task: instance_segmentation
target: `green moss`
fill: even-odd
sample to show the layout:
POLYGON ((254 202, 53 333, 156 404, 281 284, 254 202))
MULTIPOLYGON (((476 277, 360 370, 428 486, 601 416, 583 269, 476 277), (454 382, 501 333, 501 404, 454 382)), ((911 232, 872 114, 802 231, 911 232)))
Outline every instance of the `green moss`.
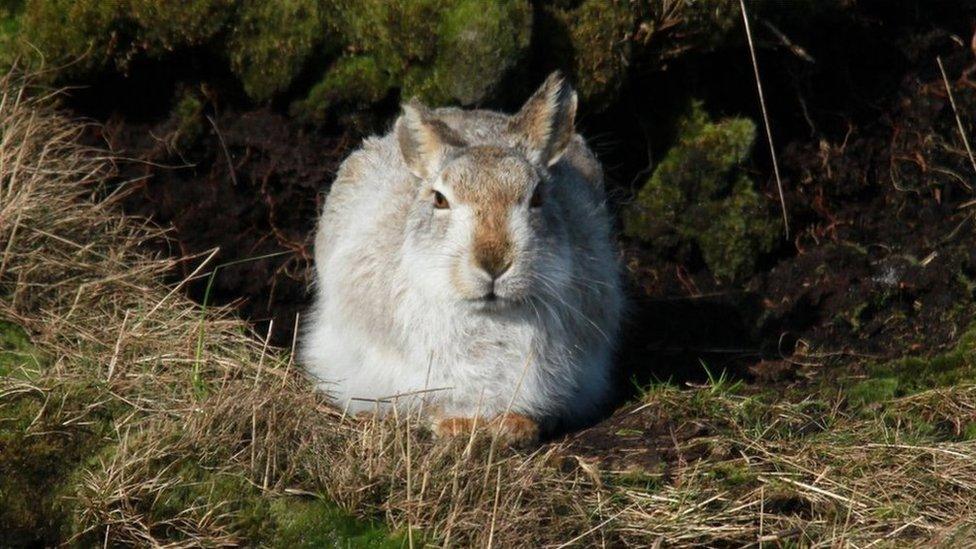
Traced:
POLYGON ((531 4, 525 0, 417 0, 413 2, 377 0, 338 0, 331 15, 346 54, 329 67, 305 99, 295 106, 295 111, 313 120, 324 120, 328 112, 336 107, 363 108, 385 98, 391 89, 400 88, 403 98, 415 96, 432 105, 459 103, 465 105, 480 103, 496 92, 502 80, 524 55, 529 45, 531 29, 531 4))
POLYGON ((437 85, 438 80, 434 75, 434 68, 429 66, 412 66, 402 76, 400 85, 402 98, 407 99, 415 97, 430 105, 441 105, 448 104, 450 100, 437 85))
POLYGON ((338 0, 336 4, 336 28, 342 35, 347 51, 358 54, 368 54, 375 58, 378 65, 396 74, 401 74, 410 66, 429 63, 436 54, 437 38, 436 33, 439 16, 447 0, 415 0, 411 1, 365 0, 338 0))
POLYGON ((954 348, 945 353, 931 357, 907 357, 888 362, 876 364, 868 367, 869 378, 854 385, 849 390, 852 400, 861 403, 880 402, 934 388, 957 385, 976 382, 976 325, 967 330, 961 337, 954 348))
POLYGON ((204 134, 204 104, 198 95, 187 90, 183 90, 178 93, 171 117, 177 123, 173 142, 178 146, 185 149, 194 145, 204 134))
POLYGON ((330 44, 321 2, 317 0, 293 0, 274 2, 251 0, 241 4, 238 20, 231 31, 227 46, 231 67, 239 77, 246 93, 255 100, 267 100, 277 93, 287 88, 299 72, 314 49, 333 48, 330 44))
POLYGON ((742 165, 748 158, 756 136, 755 124, 747 118, 732 118, 711 122, 699 101, 693 101, 690 110, 679 123, 677 142, 661 161, 631 207, 625 210, 623 216, 625 233, 663 249, 696 246, 712 273, 721 278, 732 280, 752 274, 758 257, 772 250, 779 235, 779 224, 770 214, 766 200, 755 191, 753 183, 742 170, 742 165))
POLYGON ((12 0, 0 8, 0 62, 39 50, 48 66, 67 65, 58 74, 76 81, 100 76, 104 72, 126 72, 134 62, 207 52, 208 60, 225 60, 250 99, 263 102, 305 83, 305 75, 319 80, 298 110, 320 120, 321 113, 342 104, 334 99, 338 85, 352 79, 348 71, 354 64, 335 58, 369 59, 372 66, 344 95, 349 107, 369 106, 399 87, 404 97, 416 96, 433 105, 456 103, 472 106, 507 95, 500 87, 523 69, 530 48, 545 55, 546 63, 568 70, 587 108, 598 109, 611 102, 637 59, 652 59, 653 70, 673 56, 721 43, 738 18, 736 5, 695 0, 667 3, 645 0, 580 0, 534 3, 529 0, 252 0, 188 0, 180 3, 151 0, 51 0, 27 2, 12 0))
POLYGON ((543 41, 547 42, 545 50, 552 52, 550 56, 570 73, 582 101, 591 108, 603 107, 612 100, 621 85, 630 55, 630 36, 636 24, 634 13, 629 2, 621 0, 587 0, 572 7, 549 5, 544 8, 543 41))
MULTIPOLYGON (((150 502, 144 510, 147 517, 162 524, 169 520, 182 514, 206 513, 217 508, 221 509, 222 516, 220 521, 225 528, 246 540, 261 541, 274 526, 268 503, 262 497, 261 490, 240 474, 210 470, 196 460, 185 460, 177 466, 172 476, 175 481, 150 502)), ((162 537, 172 540, 182 539, 182 532, 164 530, 157 533, 162 537)))
POLYGON ((20 48, 18 40, 21 30, 23 14, 23 0, 8 0, 0 3, 0 70, 6 72, 10 70, 20 52, 20 48))
POLYGON ((709 223, 691 236, 696 237, 705 261, 715 275, 727 279, 734 279, 754 273, 757 257, 772 250, 779 235, 779 222, 768 216, 766 200, 754 190, 752 182, 746 176, 740 176, 733 187, 731 196, 726 199, 712 202, 706 209, 709 223))
MULTIPOLYGON (((152 56, 159 56, 179 48, 204 44, 226 27, 233 17, 237 4, 236 0, 186 0, 179 2, 168 2, 156 0, 128 0, 127 14, 137 26, 136 38, 132 46, 135 51, 141 50, 152 56)), ((276 7, 282 2, 275 2, 276 7)))
POLYGON ((321 122, 326 119, 330 110, 337 105, 344 105, 361 108, 377 102, 387 95, 394 85, 391 75, 380 67, 373 56, 348 56, 339 59, 320 82, 313 87, 306 99, 292 107, 292 113, 309 120, 321 122))
POLYGON ((76 76, 113 68, 125 73, 134 58, 142 55, 152 58, 162 57, 178 49, 207 43, 225 28, 234 15, 236 4, 233 0, 194 0, 182 2, 158 2, 154 0, 120 0, 108 2, 100 0, 52 0, 27 3, 22 27, 27 46, 38 48, 47 61, 65 64, 62 75, 76 76))
POLYGON ((755 483, 758 479, 757 473, 751 470, 746 464, 735 461, 722 462, 709 471, 708 475, 727 488, 734 488, 755 483))
POLYGON ((321 500, 278 499, 271 504, 270 510, 276 524, 275 532, 268 545, 272 547, 288 548, 353 547, 374 548, 378 549, 407 547, 408 543, 406 536, 392 534, 387 527, 380 524, 358 520, 331 503, 321 500))
POLYGON ((128 3, 123 1, 117 2, 105 2, 101 0, 51 0, 26 3, 22 26, 25 41, 35 46, 49 63, 67 64, 63 70, 63 74, 79 74, 105 67, 119 55, 124 58, 123 50, 129 50, 121 44, 129 44, 134 34, 134 25, 124 15, 128 3))
POLYGON ((976 326, 971 326, 960 338, 954 347, 945 353, 929 357, 912 356, 886 362, 873 364, 867 367, 867 378, 853 384, 846 388, 846 394, 851 403, 857 405, 881 403, 935 388, 955 386, 976 383, 976 326))
MULTIPOLYGON (((477 104, 487 99, 506 75, 521 58, 528 47, 531 30, 531 5, 521 0, 460 0, 443 12, 436 31, 439 38, 436 57, 427 88, 421 88, 416 95, 434 104, 455 100, 463 105, 477 104)), ((414 95, 411 89, 404 86, 404 96, 414 95)))
POLYGON ((214 509, 220 508, 220 516, 209 520, 216 520, 221 528, 247 544, 274 547, 357 547, 390 548, 406 546, 405 537, 393 533, 383 524, 358 519, 327 500, 278 497, 264 491, 238 472, 208 468, 195 459, 182 459, 176 463, 156 463, 153 468, 170 470, 167 476, 173 480, 157 494, 136 503, 145 507, 139 510, 149 522, 162 525, 153 533, 163 539, 177 541, 185 539, 185 533, 170 527, 168 521, 177 516, 193 517, 200 520, 214 509))
POLYGON ((664 185, 660 177, 652 177, 639 192, 636 205, 624 211, 624 230, 627 235, 646 241, 659 248, 669 248, 678 245, 681 241, 680 233, 675 229, 681 226, 680 220, 687 206, 683 190, 677 186, 664 185))
POLYGON ((882 402, 890 400, 894 398, 898 395, 899 385, 899 379, 895 377, 877 377, 879 378, 868 379, 858 383, 848 390, 847 394, 850 401, 857 404, 866 404, 876 402, 882 402))
POLYGON ((27 373, 39 369, 39 361, 37 352, 31 343, 28 334, 18 325, 0 320, 0 377, 27 373))
POLYGON ((5 541, 17 545, 34 543, 51 545, 58 541, 69 502, 58 496, 65 490, 64 484, 79 464, 103 445, 111 431, 112 406, 95 404, 107 402, 107 393, 96 385, 62 385, 47 391, 22 391, 0 398, 0 530, 6 534, 5 541))
POLYGON ((21 26, 25 45, 20 47, 19 53, 29 52, 34 45, 48 62, 66 64, 60 75, 74 78, 90 76, 104 70, 127 71, 135 58, 158 59, 189 48, 206 46, 218 56, 226 56, 248 95, 262 101, 286 88, 295 77, 314 48, 322 44, 327 38, 321 0, 292 0, 285 2, 238 2, 234 0, 194 0, 182 2, 159 2, 155 0, 121 0, 106 2, 99 0, 54 0, 28 3, 21 26))
POLYGON ((216 59, 226 59, 248 97, 263 102, 291 88, 299 74, 322 71, 319 85, 314 85, 298 111, 316 119, 339 103, 355 108, 367 107, 387 96, 391 89, 402 88, 405 95, 415 95, 432 104, 458 103, 468 105, 483 102, 497 92, 500 84, 529 50, 533 6, 528 0, 283 0, 278 2, 219 0, 195 0, 175 3, 152 0, 55 0, 27 3, 22 16, 19 11, 0 12, 0 60, 29 50, 26 44, 36 46, 48 63, 67 64, 60 76, 78 80, 108 71, 126 72, 136 59, 157 59, 207 49, 216 59), (22 34, 24 46, 4 46, 19 43, 22 34))

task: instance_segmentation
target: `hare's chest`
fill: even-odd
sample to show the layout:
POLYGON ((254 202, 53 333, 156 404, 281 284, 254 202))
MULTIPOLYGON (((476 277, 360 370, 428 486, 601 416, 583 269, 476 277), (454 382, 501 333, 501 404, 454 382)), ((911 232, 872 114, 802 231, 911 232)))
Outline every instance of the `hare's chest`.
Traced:
POLYGON ((517 331, 513 330, 508 337, 500 337, 496 334, 493 336, 476 338, 467 345, 463 346, 459 357, 460 361, 469 363, 473 365, 482 365, 493 366, 517 362, 528 354, 530 345, 524 336, 517 331))
POLYGON ((531 327, 524 325, 496 325, 490 329, 475 330, 469 331, 449 346, 452 352, 446 357, 445 371, 452 380, 454 386, 469 384, 483 386, 494 384, 514 384, 531 362, 534 356, 533 346, 536 336, 531 327))

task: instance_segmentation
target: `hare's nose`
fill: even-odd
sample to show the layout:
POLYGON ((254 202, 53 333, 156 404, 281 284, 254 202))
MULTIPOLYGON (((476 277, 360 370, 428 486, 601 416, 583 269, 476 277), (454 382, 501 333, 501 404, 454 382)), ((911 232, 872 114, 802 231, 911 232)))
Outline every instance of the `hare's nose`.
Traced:
POLYGON ((505 218, 500 216, 489 216, 480 223, 476 229, 474 236, 473 258, 476 266, 480 268, 494 280, 502 276, 512 265, 513 250, 509 234, 505 226, 505 218))
POLYGON ((489 275, 493 281, 501 277, 512 265, 512 261, 506 258, 490 257, 481 257, 478 262, 481 269, 489 275))

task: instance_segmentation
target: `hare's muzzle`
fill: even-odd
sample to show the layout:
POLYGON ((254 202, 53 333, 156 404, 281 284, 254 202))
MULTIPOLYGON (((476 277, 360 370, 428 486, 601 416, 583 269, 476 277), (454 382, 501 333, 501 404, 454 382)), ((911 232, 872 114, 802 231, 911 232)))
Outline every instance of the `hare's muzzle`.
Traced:
POLYGON ((511 241, 507 226, 507 212, 503 209, 497 208, 501 211, 483 211, 479 213, 473 241, 473 252, 475 265, 493 282, 505 274, 510 268, 513 262, 511 241))

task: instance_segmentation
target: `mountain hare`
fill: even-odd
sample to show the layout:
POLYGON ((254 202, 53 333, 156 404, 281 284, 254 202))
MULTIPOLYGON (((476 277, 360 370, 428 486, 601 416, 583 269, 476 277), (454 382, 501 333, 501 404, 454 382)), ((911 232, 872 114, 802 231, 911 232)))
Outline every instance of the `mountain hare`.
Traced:
POLYGON ((606 208, 601 167, 574 127, 577 94, 554 72, 514 117, 486 110, 429 109, 414 100, 403 105, 403 112, 388 135, 370 138, 343 162, 328 196, 315 241, 317 295, 303 339, 302 361, 326 391, 350 412, 424 407, 439 435, 463 433, 476 422, 491 423, 512 444, 535 439, 541 429, 592 418, 607 395, 611 360, 621 314, 622 294, 606 208))

